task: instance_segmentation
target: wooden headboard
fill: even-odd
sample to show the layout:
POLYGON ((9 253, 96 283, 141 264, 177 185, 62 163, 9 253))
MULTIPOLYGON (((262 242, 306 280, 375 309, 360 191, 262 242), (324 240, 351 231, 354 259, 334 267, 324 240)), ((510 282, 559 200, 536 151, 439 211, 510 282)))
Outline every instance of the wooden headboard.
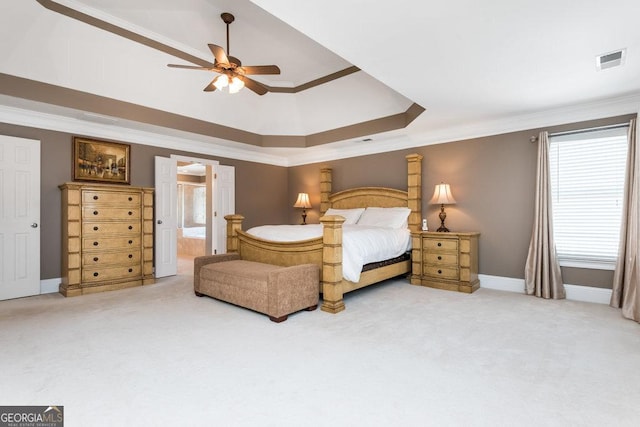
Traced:
POLYGON ((321 217, 329 208, 344 209, 370 207, 408 207, 412 210, 408 220, 410 231, 419 231, 421 224, 421 164, 422 156, 417 154, 407 155, 407 191, 381 187, 362 187, 331 193, 332 187, 332 169, 328 168, 321 169, 321 180, 320 184, 321 196, 321 217))
POLYGON ((378 187, 362 187, 334 193, 329 196, 331 207, 339 209, 345 209, 369 207, 407 207, 407 191, 378 187))

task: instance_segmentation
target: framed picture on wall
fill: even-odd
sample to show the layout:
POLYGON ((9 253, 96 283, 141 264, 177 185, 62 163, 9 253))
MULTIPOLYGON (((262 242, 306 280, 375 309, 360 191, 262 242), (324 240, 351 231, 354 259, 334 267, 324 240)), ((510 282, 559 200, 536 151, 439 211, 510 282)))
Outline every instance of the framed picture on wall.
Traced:
POLYGON ((109 183, 130 184, 130 145, 126 144, 95 140, 79 137, 73 137, 73 180, 94 181, 109 183))

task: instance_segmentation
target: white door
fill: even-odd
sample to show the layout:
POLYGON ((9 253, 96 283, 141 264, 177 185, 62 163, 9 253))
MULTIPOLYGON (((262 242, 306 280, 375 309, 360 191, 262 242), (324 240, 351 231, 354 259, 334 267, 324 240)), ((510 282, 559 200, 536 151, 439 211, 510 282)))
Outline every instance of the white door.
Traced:
POLYGON ((176 159, 155 156, 155 163, 155 257, 155 278, 177 275, 177 163, 176 159))
POLYGON ((214 182, 213 196, 214 202, 214 241, 216 253, 226 253, 226 221, 223 216, 235 213, 235 168, 231 166, 218 165, 213 168, 215 177, 214 182))
POLYGON ((40 293, 40 141, 6 136, 0 136, 0 300, 36 295, 40 293))

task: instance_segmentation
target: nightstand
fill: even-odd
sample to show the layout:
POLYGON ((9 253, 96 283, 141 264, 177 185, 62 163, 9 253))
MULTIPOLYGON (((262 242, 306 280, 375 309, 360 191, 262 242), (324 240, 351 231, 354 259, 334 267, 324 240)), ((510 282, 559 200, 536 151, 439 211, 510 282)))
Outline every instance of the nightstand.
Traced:
POLYGON ((480 287, 478 276, 478 239, 480 232, 412 232, 412 265, 411 284, 468 293, 472 293, 480 287))

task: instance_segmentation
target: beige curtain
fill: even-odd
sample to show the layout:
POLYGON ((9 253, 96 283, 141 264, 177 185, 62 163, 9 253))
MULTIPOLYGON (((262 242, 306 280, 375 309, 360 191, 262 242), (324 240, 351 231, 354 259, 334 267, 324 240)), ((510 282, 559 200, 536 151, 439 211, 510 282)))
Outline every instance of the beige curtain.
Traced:
POLYGON ((639 253, 640 237, 640 213, 639 209, 640 175, 640 154, 637 148, 638 138, 637 120, 633 119, 630 123, 628 134, 628 151, 625 181, 625 198, 623 204, 623 214, 621 226, 619 250, 613 282, 613 290, 610 305, 621 309, 624 317, 640 322, 640 257, 639 253))
POLYGON ((525 289, 527 294, 548 299, 565 299, 565 291, 559 265, 556 254, 556 249, 553 236, 552 205, 549 166, 549 142, 547 131, 539 133, 538 143, 537 180, 534 220, 532 235, 525 268, 525 289))

